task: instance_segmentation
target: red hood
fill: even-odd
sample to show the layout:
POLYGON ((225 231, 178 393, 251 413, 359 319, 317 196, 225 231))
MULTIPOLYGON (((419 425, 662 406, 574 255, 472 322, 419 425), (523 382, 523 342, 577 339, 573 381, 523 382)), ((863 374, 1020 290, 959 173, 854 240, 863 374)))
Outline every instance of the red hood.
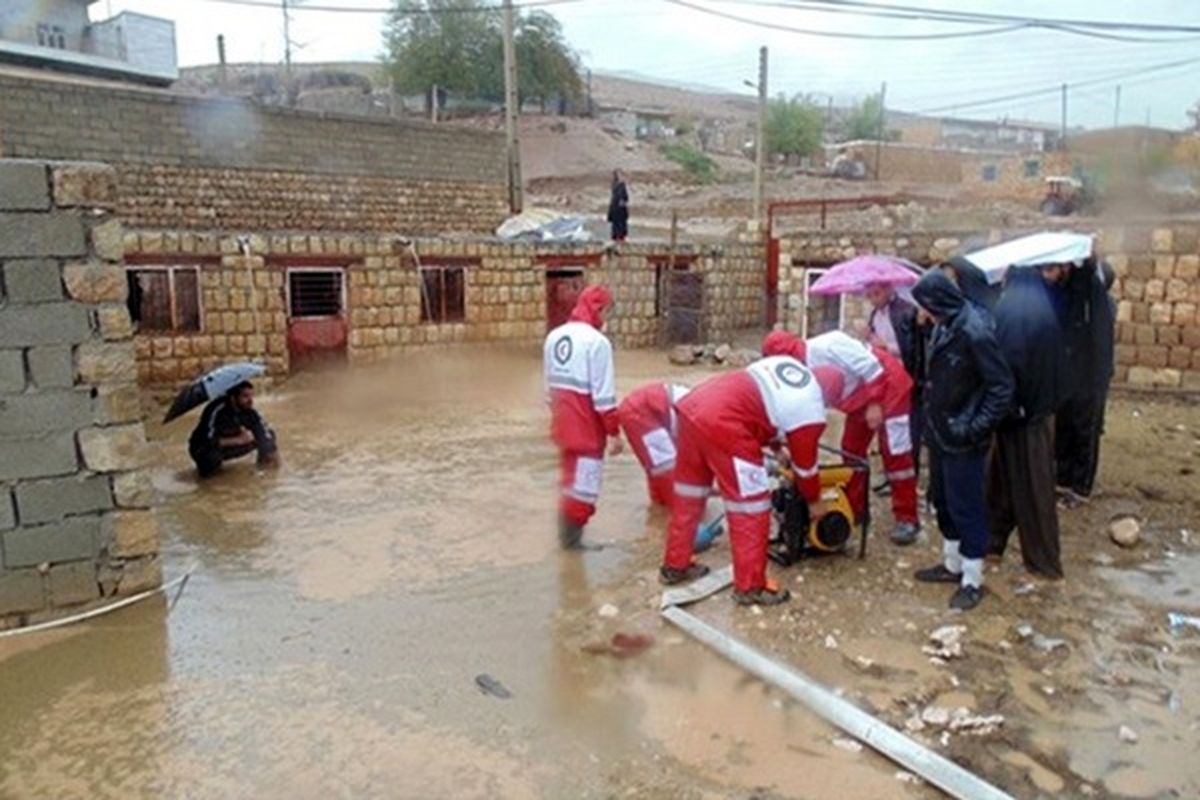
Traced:
POLYGON ((593 285, 585 288, 581 293, 569 318, 572 321, 584 322, 599 330, 603 327, 603 321, 601 315, 604 310, 612 305, 612 297, 610 293, 603 285, 593 285))
POLYGON ((795 334, 785 331, 774 331, 767 334, 762 343, 762 353, 764 357, 773 356, 790 356, 803 363, 807 363, 807 351, 806 342, 795 334))

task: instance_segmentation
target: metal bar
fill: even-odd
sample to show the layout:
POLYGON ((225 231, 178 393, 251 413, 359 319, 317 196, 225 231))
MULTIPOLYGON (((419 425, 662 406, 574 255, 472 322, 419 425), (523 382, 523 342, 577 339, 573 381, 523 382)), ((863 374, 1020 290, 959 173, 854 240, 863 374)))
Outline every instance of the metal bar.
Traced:
POLYGON ((846 700, 839 697, 799 671, 779 663, 757 650, 702 621, 682 608, 671 606, 660 611, 663 617, 690 635, 757 677, 787 692, 825 720, 959 800, 1015 800, 1011 795, 990 784, 946 758, 935 753, 846 700))
POLYGON ((722 591, 733 583, 733 577, 732 566, 727 566, 683 586, 668 589, 663 592, 660 603, 660 609, 664 609, 674 606, 682 606, 697 602, 722 591))

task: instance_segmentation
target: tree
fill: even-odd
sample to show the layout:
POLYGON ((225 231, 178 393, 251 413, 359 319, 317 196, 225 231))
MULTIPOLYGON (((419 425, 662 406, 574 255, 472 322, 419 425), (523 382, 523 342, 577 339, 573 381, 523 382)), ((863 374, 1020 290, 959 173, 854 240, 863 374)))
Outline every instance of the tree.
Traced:
POLYGON ((880 135, 883 128, 883 116, 882 97, 878 94, 873 94, 865 98, 851 111, 846 120, 843 140, 847 141, 880 139, 880 135))
MULTIPOLYGON (((397 0, 385 26, 385 65, 398 92, 423 93, 434 85, 469 98, 502 102, 504 93, 502 28, 504 19, 494 4, 486 5, 478 0, 397 0)), ((522 96, 542 100, 555 96, 574 100, 582 94, 576 56, 563 37, 561 26, 554 17, 541 11, 518 16, 514 24, 514 42, 518 64, 518 85, 522 96)))
POLYGON ((766 131, 766 141, 769 154, 780 154, 786 157, 801 157, 813 155, 821 148, 824 129, 824 115, 819 107, 803 96, 797 96, 790 99, 781 95, 769 104, 766 131))

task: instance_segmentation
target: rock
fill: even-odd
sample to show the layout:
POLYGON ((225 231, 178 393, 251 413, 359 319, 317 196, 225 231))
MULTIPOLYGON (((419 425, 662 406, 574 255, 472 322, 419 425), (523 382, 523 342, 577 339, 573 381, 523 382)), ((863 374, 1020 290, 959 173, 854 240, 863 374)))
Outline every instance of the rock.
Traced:
POLYGON ((1064 639, 1051 637, 1036 633, 1033 637, 1032 644, 1034 648, 1044 653, 1050 653, 1058 649, 1068 649, 1068 644, 1064 639))
POLYGON ((824 642, 826 649, 838 649, 838 642, 836 638, 832 635, 826 635, 824 642))
POLYGON ((1139 735, 1132 729, 1127 726, 1121 725, 1118 733, 1120 741, 1127 744, 1137 743, 1139 740, 1139 735))
POLYGON ((726 364, 733 367, 740 368, 748 366, 761 358, 761 354, 757 351, 746 349, 740 349, 732 352, 726 360, 726 364))
POLYGON ((953 713, 948 726, 951 731, 965 734, 983 736, 991 733, 1004 724, 1006 718, 1001 714, 985 715, 972 715, 967 708, 958 708, 953 713))
POLYGON ((862 752, 863 748, 862 744, 855 740, 843 737, 835 737, 832 741, 834 746, 849 752, 856 753, 862 752))
POLYGON ((730 345, 726 344, 722 344, 715 348, 713 354, 713 358, 719 363, 726 363, 732 354, 732 349, 730 345))
POLYGON ((604 618, 614 618, 618 616, 620 612, 618 607, 610 603, 606 603, 599 608, 598 615, 604 618))
POLYGON ((951 712, 948 708, 937 706, 929 706, 922 710, 920 720, 927 725, 938 727, 944 727, 949 724, 951 717, 951 712))
POLYGON ((1028 623, 1020 623, 1014 629, 1018 637, 1023 640, 1028 639, 1034 635, 1035 631, 1033 627, 1028 623))
POLYGON ((924 653, 938 658, 945 659, 961 658, 963 655, 962 638, 967 629, 964 625, 947 625, 932 631, 928 637, 933 644, 922 647, 924 653))
POLYGON ((906 720, 904 725, 906 730, 913 733, 921 731, 925 729, 926 725, 919 715, 913 715, 906 720))
POLYGON ((895 772, 894 778, 902 783, 917 785, 921 785, 923 782, 921 778, 914 774, 903 770, 895 772))
POLYGON ((1112 566, 1115 562, 1115 560, 1110 554, 1101 552, 1092 554, 1089 559, 1093 563, 1099 566, 1106 567, 1112 566))
POLYGON ((668 359, 671 364, 682 366, 689 366, 696 363, 697 357, 692 347, 688 345, 681 345, 673 348, 668 355, 668 359))
POLYGON ((1136 545, 1140 539, 1140 523, 1134 517, 1125 517, 1114 520, 1109 527, 1109 535, 1113 542, 1122 547, 1128 548, 1136 545))

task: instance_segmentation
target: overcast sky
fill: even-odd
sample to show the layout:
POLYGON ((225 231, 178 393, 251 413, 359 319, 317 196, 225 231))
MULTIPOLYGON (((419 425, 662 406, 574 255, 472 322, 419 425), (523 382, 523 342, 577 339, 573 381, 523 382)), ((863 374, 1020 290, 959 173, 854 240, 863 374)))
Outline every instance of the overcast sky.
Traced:
MULTIPOLYGON (((1180 127, 1187 123, 1186 110, 1200 98, 1200 37, 1162 42, 1113 42, 1043 31, 930 41, 854 41, 762 29, 669 4, 663 0, 580 0, 546 8, 562 22, 567 36, 587 66, 599 70, 620 70, 749 93, 742 81, 755 78, 758 46, 770 47, 772 92, 833 94, 840 103, 876 90, 886 80, 889 107, 918 112, 1042 89, 1052 90, 1041 96, 943 112, 962 116, 1060 121, 1060 97, 1053 89, 1064 82, 1084 84, 1068 91, 1068 123, 1096 128, 1113 124, 1117 85, 1121 83, 1120 122, 1180 127), (1133 76, 1121 74, 1190 57, 1195 63, 1133 76)), ((182 65, 213 63, 216 59, 215 36, 224 33, 230 61, 282 61, 282 13, 277 9, 240 6, 213 0, 100 0, 91 8, 94 19, 128 9, 174 19, 182 65)), ((382 15, 303 10, 304 3, 346 7, 388 7, 390 0, 288 0, 294 4, 292 38, 301 45, 294 56, 297 61, 374 60, 380 55, 382 15)), ((1200 25, 1200 0, 905 0, 904 5, 1013 14, 1200 25)), ((713 9, 793 27, 864 33, 910 34, 966 30, 974 26, 931 22, 871 18, 712 0, 688 0, 713 9)))

